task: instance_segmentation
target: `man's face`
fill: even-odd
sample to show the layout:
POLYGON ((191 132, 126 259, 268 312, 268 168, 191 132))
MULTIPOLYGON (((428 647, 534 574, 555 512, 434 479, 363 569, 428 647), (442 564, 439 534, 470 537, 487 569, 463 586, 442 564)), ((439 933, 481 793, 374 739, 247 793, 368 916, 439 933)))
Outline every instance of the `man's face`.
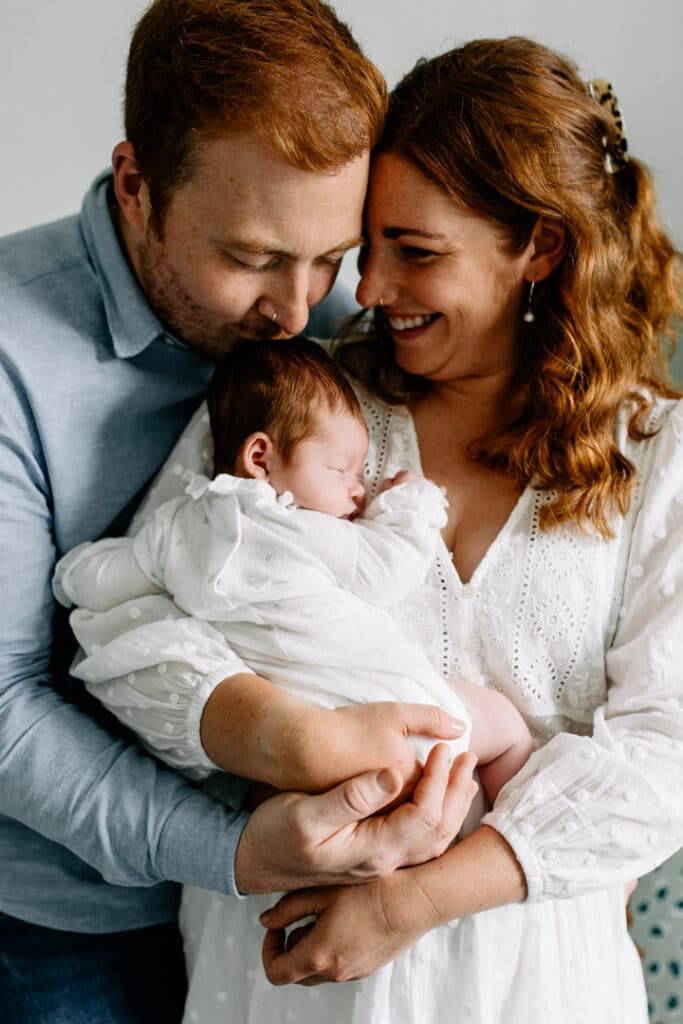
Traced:
POLYGON ((359 244, 362 209, 367 182, 368 156, 363 156, 332 174, 303 171, 289 166, 276 153, 247 133, 202 142, 196 154, 191 179, 172 193, 160 235, 152 225, 146 185, 140 187, 141 228, 123 227, 126 245, 137 276, 151 306, 172 332, 211 358, 220 358, 238 336, 259 339, 298 334, 306 325, 309 309, 323 299, 333 285, 344 253, 359 244))

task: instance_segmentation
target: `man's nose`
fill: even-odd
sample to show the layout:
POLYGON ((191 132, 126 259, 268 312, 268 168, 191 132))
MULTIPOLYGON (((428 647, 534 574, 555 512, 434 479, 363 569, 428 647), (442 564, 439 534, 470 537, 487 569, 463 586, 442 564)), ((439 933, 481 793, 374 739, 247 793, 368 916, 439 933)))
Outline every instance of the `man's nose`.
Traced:
POLYGON ((305 270, 295 270, 283 280, 282 287, 277 290, 272 299, 276 322, 282 331, 291 335, 297 335, 303 331, 309 319, 309 276, 305 270))

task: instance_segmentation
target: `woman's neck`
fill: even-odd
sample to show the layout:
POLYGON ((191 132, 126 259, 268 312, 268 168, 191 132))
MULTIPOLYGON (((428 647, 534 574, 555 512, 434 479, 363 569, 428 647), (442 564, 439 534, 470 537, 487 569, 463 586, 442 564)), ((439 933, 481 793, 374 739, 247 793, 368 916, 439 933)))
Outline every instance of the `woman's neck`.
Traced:
POLYGON ((444 382, 434 382, 426 392, 409 405, 413 413, 429 410, 440 418, 454 441, 458 440, 465 444, 502 429, 513 421, 521 410, 523 399, 520 393, 513 389, 510 373, 486 377, 473 377, 444 382))

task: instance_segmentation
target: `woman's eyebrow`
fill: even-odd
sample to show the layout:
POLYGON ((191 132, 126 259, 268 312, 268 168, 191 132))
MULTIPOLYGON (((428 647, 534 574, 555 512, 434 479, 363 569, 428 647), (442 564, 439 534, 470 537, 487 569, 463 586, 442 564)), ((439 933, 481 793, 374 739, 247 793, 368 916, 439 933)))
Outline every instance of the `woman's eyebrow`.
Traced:
POLYGON ((440 233, 430 232, 422 229, 416 228, 398 226, 396 227, 388 227, 384 228, 382 233, 385 238, 392 239, 397 239, 406 235, 430 239, 443 240, 445 236, 440 233))

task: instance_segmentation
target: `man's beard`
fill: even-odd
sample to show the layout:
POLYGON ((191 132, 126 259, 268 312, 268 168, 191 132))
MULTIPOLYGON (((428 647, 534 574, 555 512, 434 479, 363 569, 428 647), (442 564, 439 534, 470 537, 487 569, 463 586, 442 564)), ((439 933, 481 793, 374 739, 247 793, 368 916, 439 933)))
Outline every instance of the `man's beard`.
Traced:
POLYGON ((138 249, 137 268, 139 282, 150 306, 172 335, 185 342, 210 359, 218 360, 230 350, 238 339, 245 338, 256 341, 272 339, 283 333, 277 325, 255 312, 240 322, 230 323, 220 320, 218 315, 209 312, 196 303, 181 284, 176 273, 166 260, 162 242, 150 232, 138 249))

